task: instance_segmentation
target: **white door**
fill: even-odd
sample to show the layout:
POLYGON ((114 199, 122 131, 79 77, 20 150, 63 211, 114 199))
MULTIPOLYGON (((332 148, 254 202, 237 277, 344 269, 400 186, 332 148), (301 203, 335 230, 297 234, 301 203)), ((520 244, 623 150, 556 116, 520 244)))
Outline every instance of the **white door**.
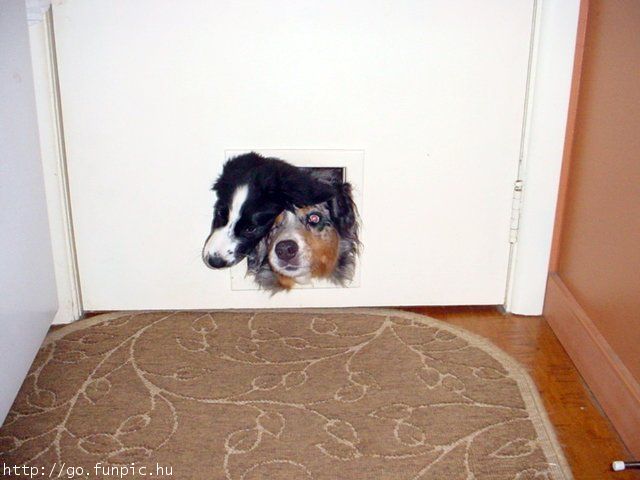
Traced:
POLYGON ((511 204, 521 143, 534 0, 404 0, 247 1, 69 0, 53 7, 74 226, 84 307, 89 310, 130 309, 439 304, 503 304, 507 282, 511 204), (212 271, 201 264, 200 249, 209 229, 214 195, 208 190, 228 152, 250 150, 279 153, 295 164, 347 165, 347 176, 356 186, 363 227, 359 277, 354 287, 301 289, 273 297, 232 279, 232 271, 212 271))
POLYGON ((38 127, 25 2, 20 0, 0 2, 0 243, 0 426, 3 422, 57 311, 57 295, 38 134, 38 127))

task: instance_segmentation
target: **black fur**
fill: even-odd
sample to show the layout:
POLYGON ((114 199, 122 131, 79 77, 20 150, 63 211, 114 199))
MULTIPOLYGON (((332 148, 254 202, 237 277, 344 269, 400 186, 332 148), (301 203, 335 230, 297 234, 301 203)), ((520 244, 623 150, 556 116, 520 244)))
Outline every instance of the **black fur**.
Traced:
POLYGON ((348 183, 339 183, 334 185, 336 192, 333 197, 329 198, 328 204, 332 221, 342 239, 351 240, 358 244, 358 231, 359 229, 357 208, 352 197, 352 186, 348 183))
POLYGON ((259 211, 264 203, 259 201, 264 201, 277 205, 281 210, 294 205, 301 206, 313 204, 325 201, 334 195, 334 190, 331 185, 319 181, 312 176, 310 171, 293 166, 280 159, 264 157, 256 153, 252 152, 229 159, 223 167, 223 171, 213 187, 219 199, 229 204, 234 191, 239 185, 246 184, 250 186, 250 194, 253 198, 253 210, 259 211))
POLYGON ((295 206, 303 206, 325 201, 334 196, 335 190, 333 186, 319 181, 312 176, 309 171, 296 167, 276 158, 266 158, 253 152, 232 158, 225 163, 222 173, 212 188, 217 195, 210 235, 217 229, 226 225, 229 219, 229 210, 234 193, 239 186, 248 185, 248 196, 241 210, 241 216, 234 229, 233 233, 238 242, 234 255, 234 261, 221 264, 214 264, 209 256, 203 251, 203 259, 208 266, 215 268, 227 267, 239 262, 257 246, 263 237, 267 235, 277 215, 285 209, 295 206))

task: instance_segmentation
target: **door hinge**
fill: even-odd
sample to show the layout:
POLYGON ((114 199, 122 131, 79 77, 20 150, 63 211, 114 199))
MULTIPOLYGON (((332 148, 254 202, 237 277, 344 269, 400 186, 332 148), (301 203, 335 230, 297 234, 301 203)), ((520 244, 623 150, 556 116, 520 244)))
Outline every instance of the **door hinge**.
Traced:
POLYGON ((510 230, 509 243, 513 244, 517 243, 518 237, 522 202, 523 180, 517 180, 514 185, 512 201, 512 205, 510 226, 510 230))

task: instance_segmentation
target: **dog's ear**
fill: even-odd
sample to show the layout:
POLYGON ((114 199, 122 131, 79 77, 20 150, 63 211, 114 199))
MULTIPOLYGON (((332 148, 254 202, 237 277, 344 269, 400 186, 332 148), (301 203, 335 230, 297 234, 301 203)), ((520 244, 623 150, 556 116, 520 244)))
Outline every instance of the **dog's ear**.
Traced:
POLYGON ((298 206, 306 206, 326 202, 335 195, 336 191, 335 186, 317 179, 312 176, 309 172, 298 169, 284 173, 279 179, 279 192, 288 204, 298 206))
POLYGON ((357 208, 352 197, 352 186, 348 183, 340 183, 334 186, 336 193, 328 202, 331 219, 341 237, 359 244, 358 236, 359 218, 357 208))

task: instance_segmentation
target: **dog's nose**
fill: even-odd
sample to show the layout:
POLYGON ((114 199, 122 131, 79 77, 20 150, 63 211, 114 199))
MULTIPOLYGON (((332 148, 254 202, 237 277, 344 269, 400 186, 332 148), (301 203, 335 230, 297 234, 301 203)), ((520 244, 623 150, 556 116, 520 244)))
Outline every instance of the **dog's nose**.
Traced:
POLYGON ((282 260, 288 261, 295 257, 298 251, 298 247, 297 243, 293 240, 284 240, 277 243, 275 247, 275 251, 277 256, 282 260))
POLYGON ((206 263, 211 267, 217 269, 225 267, 227 264, 227 262, 219 256, 215 255, 214 256, 208 255, 206 258, 206 263))

